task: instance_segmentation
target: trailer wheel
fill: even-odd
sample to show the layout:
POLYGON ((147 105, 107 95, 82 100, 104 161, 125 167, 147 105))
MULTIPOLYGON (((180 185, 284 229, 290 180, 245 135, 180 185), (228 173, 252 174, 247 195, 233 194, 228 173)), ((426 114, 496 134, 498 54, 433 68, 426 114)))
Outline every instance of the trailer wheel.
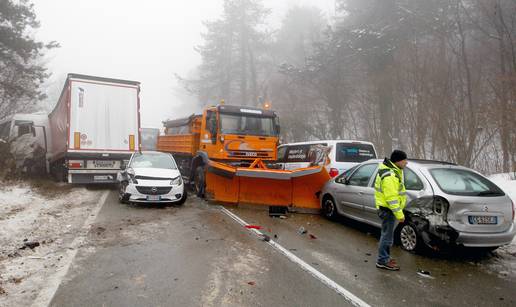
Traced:
POLYGON ((125 192, 128 185, 129 184, 125 181, 122 181, 119 185, 119 202, 123 204, 125 204, 129 203, 129 195, 125 192))
POLYGON ((196 195, 202 198, 205 196, 205 168, 202 166, 198 166, 195 171, 194 184, 196 195))

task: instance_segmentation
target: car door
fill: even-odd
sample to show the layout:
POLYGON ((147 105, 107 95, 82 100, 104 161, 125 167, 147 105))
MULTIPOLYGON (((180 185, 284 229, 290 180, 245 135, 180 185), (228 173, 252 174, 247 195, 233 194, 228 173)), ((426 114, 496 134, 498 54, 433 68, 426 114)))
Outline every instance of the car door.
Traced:
MULTIPOLYGON (((403 177, 406 191, 407 195, 407 204, 409 204, 411 199, 415 199, 421 196, 425 187, 421 179, 414 171, 407 167, 403 171, 403 177)), ((366 214, 366 218, 368 223, 373 225, 380 226, 381 225, 381 221, 377 214, 377 210, 375 205, 374 190, 374 184, 375 180, 373 179, 370 183, 371 192, 367 194, 365 198, 364 210, 366 214)), ((375 171, 374 177, 376 177, 377 171, 375 171)))
POLYGON ((360 166, 348 177, 336 192, 338 201, 343 214, 361 221, 363 221, 365 217, 364 208, 364 198, 370 188, 369 184, 374 173, 377 167, 377 163, 369 163, 360 166))

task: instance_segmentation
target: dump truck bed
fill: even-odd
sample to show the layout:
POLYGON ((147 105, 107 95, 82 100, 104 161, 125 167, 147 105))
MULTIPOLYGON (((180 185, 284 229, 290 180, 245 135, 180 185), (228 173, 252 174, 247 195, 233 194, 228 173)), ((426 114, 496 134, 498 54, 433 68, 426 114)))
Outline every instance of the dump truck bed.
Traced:
POLYGON ((200 137, 201 115, 192 114, 191 116, 174 120, 171 120, 163 122, 165 129, 165 135, 159 136, 158 141, 158 150, 166 152, 176 153, 194 156, 198 150, 200 143, 200 137))
POLYGON ((199 147, 200 139, 198 132, 197 134, 188 134, 170 135, 158 136, 158 151, 177 153, 189 155, 193 156, 197 151, 199 147))

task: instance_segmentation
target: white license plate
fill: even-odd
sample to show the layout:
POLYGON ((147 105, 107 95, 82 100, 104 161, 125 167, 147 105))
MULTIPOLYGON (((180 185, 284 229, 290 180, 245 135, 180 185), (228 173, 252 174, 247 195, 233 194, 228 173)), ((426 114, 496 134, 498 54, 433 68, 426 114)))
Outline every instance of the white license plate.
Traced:
POLYGON ((97 160, 99 161, 94 161, 94 166, 97 168, 113 168, 115 164, 115 161, 109 161, 97 160))
POLYGON ((158 201, 160 200, 160 196, 158 195, 148 195, 147 198, 148 201, 158 201))
POLYGON ((469 216, 468 219, 470 224, 497 224, 497 217, 495 216, 469 216))
POLYGON ((92 178, 94 178, 94 181, 101 181, 108 180, 110 179, 109 177, 111 176, 105 175, 96 175, 92 178))

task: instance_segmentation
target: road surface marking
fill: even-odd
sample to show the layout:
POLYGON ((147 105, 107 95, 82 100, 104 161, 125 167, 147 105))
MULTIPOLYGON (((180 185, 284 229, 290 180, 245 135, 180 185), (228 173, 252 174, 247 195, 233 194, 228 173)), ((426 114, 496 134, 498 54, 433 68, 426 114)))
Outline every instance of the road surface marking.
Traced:
MULTIPOLYGON (((268 240, 270 241, 266 241, 270 246, 277 250, 286 257, 293 262, 300 266, 303 270, 307 272, 327 286, 335 291, 346 299, 350 303, 355 306, 365 307, 370 305, 326 276, 279 244, 272 240, 268 240)), ((239 217, 230 211, 223 207, 221 207, 221 211, 243 226, 250 225, 239 217)), ((257 229, 252 228, 248 230, 256 234, 257 236, 262 237, 265 235, 257 229)))
POLYGON ((90 212, 88 217, 79 232, 77 236, 66 250, 66 254, 60 262, 60 263, 64 264, 61 268, 57 270, 55 274, 47 279, 47 286, 41 290, 37 297, 31 305, 33 307, 45 307, 49 306, 59 286, 66 275, 78 251, 79 247, 83 244, 92 225, 105 202, 110 192, 109 190, 104 192, 93 210, 90 212))

